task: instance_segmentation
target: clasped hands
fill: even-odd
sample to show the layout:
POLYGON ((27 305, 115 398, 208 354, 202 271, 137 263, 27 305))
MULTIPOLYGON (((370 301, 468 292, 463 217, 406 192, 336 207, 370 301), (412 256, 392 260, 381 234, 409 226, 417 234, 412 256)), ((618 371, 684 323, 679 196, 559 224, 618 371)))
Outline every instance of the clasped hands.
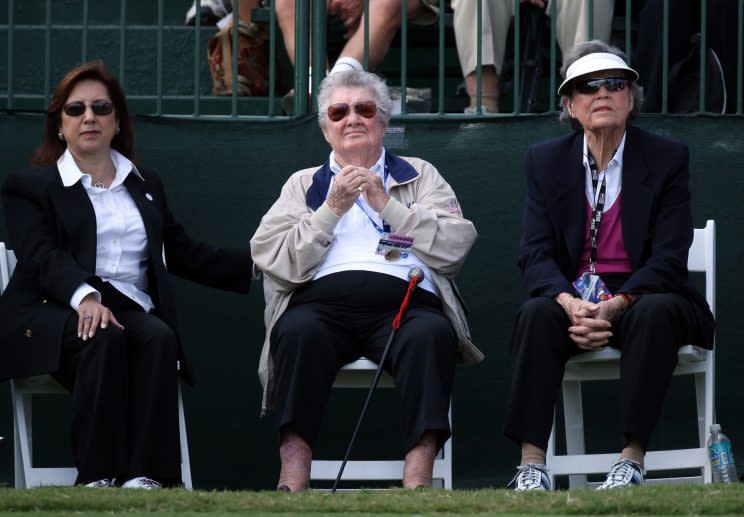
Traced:
POLYGON ((90 338, 93 338, 98 328, 105 329, 111 323, 123 331, 124 328, 117 320, 111 311, 99 301, 92 292, 83 298, 77 309, 78 317, 78 336, 84 341, 90 338))
POLYGON ((568 330, 570 338, 583 350, 597 350, 608 344, 609 340, 613 335, 612 330, 612 324, 627 308, 627 301, 621 297, 616 297, 596 303, 589 302, 575 297, 568 293, 560 293, 555 299, 565 310, 572 324, 568 330))
POLYGON ((385 191, 381 178, 368 169, 351 165, 347 165, 333 177, 331 191, 325 201, 337 216, 342 216, 351 208, 359 197, 363 195, 368 205, 379 214, 384 209, 390 198, 385 191))

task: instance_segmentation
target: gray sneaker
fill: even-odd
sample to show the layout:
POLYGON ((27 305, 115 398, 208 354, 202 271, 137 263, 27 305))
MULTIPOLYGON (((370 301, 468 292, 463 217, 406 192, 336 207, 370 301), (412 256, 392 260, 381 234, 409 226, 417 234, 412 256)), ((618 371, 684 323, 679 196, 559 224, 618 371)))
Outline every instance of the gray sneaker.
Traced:
POLYGON ((612 465, 604 483, 596 489, 601 490, 619 488, 629 486, 640 486, 644 485, 644 475, 640 464, 632 459, 624 458, 612 465))
POLYGON ((84 485, 87 488, 110 488, 115 486, 115 478, 113 479, 102 479, 91 482, 84 485))
MULTIPOLYGON (((202 0, 200 7, 200 17, 202 25, 216 25, 218 21, 228 15, 231 11, 231 5, 224 0, 202 0)), ((196 13, 196 2, 195 0, 186 15, 186 25, 191 26, 195 25, 196 13)))
POLYGON ((154 480, 147 477, 141 476, 129 480, 122 485, 122 488, 141 489, 147 490, 158 489, 162 488, 160 483, 154 480))
POLYGON ((517 467, 517 473, 506 487, 514 487, 515 491, 529 491, 534 490, 543 491, 547 491, 551 490, 551 484, 546 465, 540 464, 529 463, 517 467))

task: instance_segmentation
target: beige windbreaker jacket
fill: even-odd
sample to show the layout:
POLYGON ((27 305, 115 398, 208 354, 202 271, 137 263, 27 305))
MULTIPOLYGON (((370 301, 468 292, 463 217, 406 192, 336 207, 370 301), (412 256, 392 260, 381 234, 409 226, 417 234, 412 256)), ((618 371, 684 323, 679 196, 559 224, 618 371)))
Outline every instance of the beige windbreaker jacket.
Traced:
MULTIPOLYGON (((334 239, 333 231, 340 218, 324 202, 332 176, 328 162, 322 166, 301 170, 293 174, 284 185, 278 199, 264 216, 250 243, 254 267, 263 273, 263 285, 266 304, 264 317, 266 333, 257 373, 264 389, 262 412, 271 407, 272 384, 274 375, 269 340, 273 326, 286 309, 293 290, 312 279, 334 239)), ((441 295, 444 313, 449 317, 458 337, 459 363, 468 364, 481 362, 485 356, 472 343, 463 305, 453 279, 460 269, 477 236, 474 225, 464 217, 452 188, 431 164, 418 158, 398 157, 386 152, 385 167, 390 174, 389 193, 391 199, 380 215, 396 233, 415 236, 413 251, 428 267, 441 295)))

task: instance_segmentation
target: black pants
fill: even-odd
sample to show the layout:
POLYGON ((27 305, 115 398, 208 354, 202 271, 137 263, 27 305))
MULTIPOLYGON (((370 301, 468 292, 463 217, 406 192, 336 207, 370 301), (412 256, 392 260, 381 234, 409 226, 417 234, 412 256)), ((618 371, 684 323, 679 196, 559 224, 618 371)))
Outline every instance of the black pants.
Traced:
MULTIPOLYGON (((685 298, 676 294, 648 294, 640 297, 627 313, 614 323, 610 345, 622 350, 620 363, 621 403, 620 411, 622 430, 625 441, 636 440, 646 450, 651 433, 658 419, 670 380, 677 361, 678 347, 693 342, 695 331, 693 308, 685 298)), ((516 319, 511 340, 512 372, 511 392, 507 409, 505 435, 519 443, 527 442, 546 450, 553 419, 554 409, 567 361, 571 356, 582 351, 568 336, 569 319, 562 307, 551 298, 533 298, 523 305, 516 319)))
MULTIPOLYGON (((385 274, 352 271, 329 275, 305 285, 294 293, 289 307, 276 324, 270 336, 275 375, 272 400, 278 415, 280 429, 288 427, 298 433, 312 448, 315 444, 324 412, 336 374, 342 366, 363 356, 378 363, 391 332, 391 324, 407 289, 407 282, 385 274)), ((406 451, 411 451, 425 431, 437 431, 440 447, 451 435, 448 412, 454 374, 457 339, 449 319, 442 313, 440 300, 428 291, 416 288, 383 368, 392 375, 403 401, 403 429, 406 451)))
POLYGON ((71 314, 65 329, 59 370, 52 375, 72 393, 72 418, 71 439, 75 464, 78 470, 77 484, 83 484, 100 479, 116 477, 120 483, 137 476, 147 476, 168 485, 180 483, 180 455, 178 421, 177 368, 178 341, 171 329, 155 315, 146 313, 135 304, 106 284, 101 302, 111 309, 118 321, 126 328, 122 331, 110 323, 107 329, 98 329, 94 337, 85 341, 77 336, 78 313, 71 314))

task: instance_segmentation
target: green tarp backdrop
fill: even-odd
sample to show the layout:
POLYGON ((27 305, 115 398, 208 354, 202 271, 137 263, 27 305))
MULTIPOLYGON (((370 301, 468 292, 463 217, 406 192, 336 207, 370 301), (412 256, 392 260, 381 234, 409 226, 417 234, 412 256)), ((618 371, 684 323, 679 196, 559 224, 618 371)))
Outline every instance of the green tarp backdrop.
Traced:
MULTIPOLYGON (((511 476, 519 452, 501 433, 509 379, 508 340, 513 318, 524 295, 516 263, 523 196, 522 159, 529 144, 570 131, 551 116, 527 116, 468 121, 409 121, 392 124, 385 144, 391 153, 421 157, 433 163, 454 187, 466 216, 474 221, 480 236, 457 280, 469 308, 473 338, 488 357, 483 364, 458 369, 453 404, 454 432, 454 476, 456 488, 502 486, 511 476)), ((135 124, 137 162, 157 170, 167 186, 171 208, 193 237, 219 245, 248 246, 250 237, 287 177, 297 169, 322 164, 330 151, 313 119, 274 122, 208 121, 138 117, 135 124)), ((198 387, 184 390, 194 484, 197 488, 273 489, 279 469, 274 416, 260 417, 260 388, 256 371, 264 333, 262 284, 256 281, 248 296, 223 293, 174 278, 184 345, 198 373, 198 387)), ((717 418, 744 459, 744 424, 740 392, 744 347, 740 297, 743 292, 744 230, 744 118, 738 117, 643 117, 638 125, 682 140, 690 145, 694 224, 700 228, 708 218, 718 221, 718 281, 717 418)), ((387 389, 376 394, 353 456, 374 458, 401 455, 397 398, 387 389)), ((650 448, 691 446, 696 441, 695 396, 691 379, 676 379, 650 448)), ((39 465, 71 461, 68 449, 69 400, 65 397, 41 397, 34 415, 39 465)), ((37 114, 5 114, 0 114, 0 180, 10 170, 25 167, 42 134, 42 117, 37 114)), ((601 382, 584 391, 589 449, 618 450, 616 383, 601 382)), ((327 412, 317 457, 342 457, 365 393, 347 390, 334 395, 327 412)), ((12 441, 12 418, 8 383, 0 385, 0 434, 12 441)), ((12 446, 0 450, 0 484, 13 484, 12 446)), ((0 241, 8 238, 3 219, 0 223, 0 241)))

